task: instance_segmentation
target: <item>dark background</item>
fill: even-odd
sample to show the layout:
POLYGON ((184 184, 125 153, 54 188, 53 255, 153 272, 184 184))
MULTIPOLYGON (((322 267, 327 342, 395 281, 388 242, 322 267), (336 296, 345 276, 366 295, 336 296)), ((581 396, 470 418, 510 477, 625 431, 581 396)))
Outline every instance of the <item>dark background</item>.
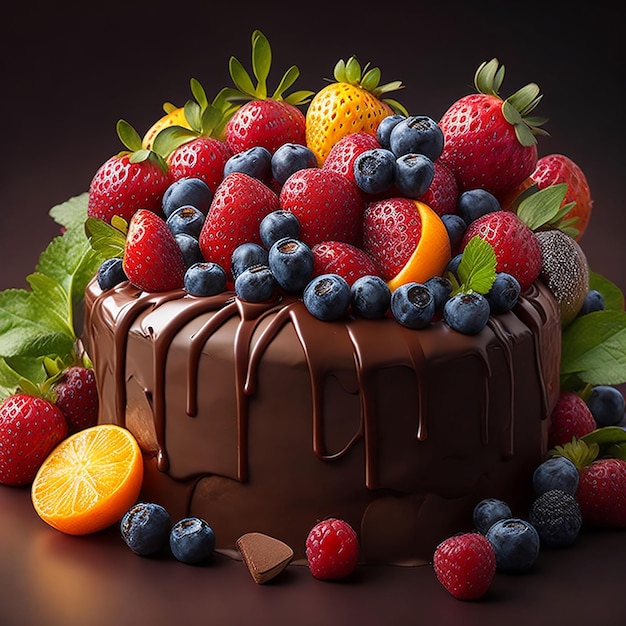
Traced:
POLYGON ((502 92, 506 96, 532 80, 538 83, 545 97, 537 112, 548 117, 549 138, 540 138, 539 154, 562 152, 578 163, 587 174, 595 202, 591 224, 582 241, 592 268, 626 288, 622 184, 625 172, 622 150, 624 143, 624 7, 603 2, 536 3, 528 4, 487 1, 476 3, 454 1, 401 3, 359 2, 258 3, 129 1, 111 0, 97 7, 78 2, 24 3, 5 12, 0 27, 0 61, 2 69, 0 203, 0 289, 25 286, 24 277, 33 270, 39 253, 56 232, 56 225, 46 216, 50 207, 85 190, 99 165, 122 148, 115 133, 115 122, 122 116, 142 134, 162 114, 161 103, 169 100, 180 106, 189 96, 189 79, 194 76, 204 85, 210 98, 229 82, 227 60, 234 54, 250 69, 250 34, 259 27, 271 41, 274 55, 273 88, 291 63, 301 67, 300 89, 319 90, 338 59, 357 54, 362 63, 369 61, 381 68, 384 82, 400 78, 407 87, 397 95, 413 114, 426 114, 438 119, 453 101, 471 91, 474 71, 481 61, 497 56, 508 69, 502 92))

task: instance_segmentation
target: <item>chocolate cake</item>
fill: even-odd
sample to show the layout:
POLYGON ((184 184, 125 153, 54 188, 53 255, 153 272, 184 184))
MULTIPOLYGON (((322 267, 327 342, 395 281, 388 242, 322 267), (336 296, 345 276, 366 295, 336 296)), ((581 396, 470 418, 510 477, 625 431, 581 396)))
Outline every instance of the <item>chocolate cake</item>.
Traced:
POLYGON ((359 532, 364 563, 415 564, 429 562, 437 543, 452 533, 472 526, 472 508, 482 497, 503 497, 514 506, 526 507, 530 497, 529 477, 546 452, 547 419, 558 395, 561 330, 558 304, 539 280, 520 299, 513 312, 491 317, 487 327, 475 337, 458 333, 439 321, 422 330, 409 330, 392 319, 323 322, 312 317, 296 297, 259 304, 244 303, 231 292, 197 299, 181 290, 146 294, 127 282, 103 293, 94 280, 85 292, 85 341, 98 376, 101 422, 115 422, 132 430, 146 456, 143 498, 164 504, 175 518, 193 514, 211 520, 220 550, 234 550, 237 539, 247 532, 261 532, 279 538, 294 548, 296 559, 303 559, 306 534, 317 521, 329 516, 343 517, 359 532))

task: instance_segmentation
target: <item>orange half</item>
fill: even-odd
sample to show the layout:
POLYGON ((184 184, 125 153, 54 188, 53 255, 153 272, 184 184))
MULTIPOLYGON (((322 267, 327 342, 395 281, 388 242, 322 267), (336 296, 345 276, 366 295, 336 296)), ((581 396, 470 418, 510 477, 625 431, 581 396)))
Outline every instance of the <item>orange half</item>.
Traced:
POLYGON ((38 470, 31 488, 31 498, 36 512, 46 523, 64 533, 75 535, 89 534, 105 529, 120 520, 128 509, 136 502, 143 481, 143 459, 137 442, 129 430, 113 424, 101 424, 83 430, 62 441, 50 454, 38 470))
POLYGON ((431 278, 442 274, 451 258, 451 247, 447 230, 439 215, 424 203, 414 200, 421 222, 421 234, 416 247, 405 265, 387 284, 392 292, 401 285, 413 282, 422 283, 431 278))

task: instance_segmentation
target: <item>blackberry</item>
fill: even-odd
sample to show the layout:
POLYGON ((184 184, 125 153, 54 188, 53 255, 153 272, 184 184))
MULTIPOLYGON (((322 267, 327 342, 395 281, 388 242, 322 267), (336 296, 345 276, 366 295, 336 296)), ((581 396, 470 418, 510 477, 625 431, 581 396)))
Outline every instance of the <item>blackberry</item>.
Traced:
POLYGON ((553 489, 544 493, 536 499, 532 505, 529 515, 529 521, 536 529, 540 537, 542 547, 553 548, 570 546, 576 540, 582 525, 582 518, 579 506, 573 495, 557 489, 553 489))

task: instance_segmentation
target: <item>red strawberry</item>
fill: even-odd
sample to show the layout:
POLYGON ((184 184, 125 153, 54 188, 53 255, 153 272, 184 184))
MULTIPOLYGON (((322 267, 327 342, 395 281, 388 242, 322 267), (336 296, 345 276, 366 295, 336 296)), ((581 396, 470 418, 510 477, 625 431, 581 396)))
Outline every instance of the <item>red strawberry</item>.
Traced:
POLYGON ((328 273, 338 274, 346 280, 350 286, 360 277, 368 275, 375 275, 380 276, 380 271, 374 261, 362 250, 344 242, 328 241, 314 245, 312 249, 314 262, 313 277, 328 273))
POLYGON ((421 220, 414 201, 406 198, 391 198, 370 203, 366 208, 363 225, 363 249, 379 266, 384 279, 389 281, 404 267, 414 251, 421 236, 421 220))
POLYGON ((55 403, 62 412, 68 423, 71 432, 76 432, 96 424, 98 417, 98 394, 95 376, 93 369, 76 365, 68 368, 64 371, 59 381, 54 384, 54 391, 57 395, 55 403))
POLYGON ((576 495, 584 523, 600 527, 626 528, 626 460, 614 458, 606 458, 597 460, 581 469, 579 473, 579 483, 576 495))
POLYGON ((354 183, 354 161, 362 152, 381 147, 375 136, 368 132, 360 131, 361 132, 351 133, 343 137, 336 143, 332 147, 322 167, 323 169, 337 172, 343 175, 354 183))
POLYGON ((496 268, 497 272, 506 272, 514 276, 520 283, 522 291, 526 290, 540 274, 542 263, 541 247, 536 235, 516 214, 509 211, 500 210, 486 214, 475 220, 469 225, 464 235, 461 245, 461 252, 473 236, 478 236, 490 243, 495 252, 497 263, 496 268))
POLYGON ((440 216, 455 212, 458 198, 458 186, 455 178, 451 171, 438 159, 434 163, 434 175, 433 180, 427 191, 418 199, 427 205, 440 216))
POLYGON ((291 175, 284 184, 280 194, 280 207, 295 214, 301 223, 301 239, 311 247, 320 242, 334 240, 348 243, 359 246, 362 239, 362 221, 365 204, 355 184, 337 172, 316 168, 306 168, 291 175))
POLYGON ((149 292, 159 292, 182 288, 186 269, 182 254, 174 236, 167 226, 164 220, 152 212, 140 209, 133 216, 129 224, 123 258, 123 268, 130 282, 140 289, 149 292))
POLYGON ((0 483, 15 486, 26 485, 32 482, 41 464, 56 445, 65 438, 68 432, 68 425, 60 409, 47 399, 22 393, 17 393, 5 399, 0 406, 0 483))
POLYGON ((329 518, 320 522, 311 529, 305 543, 307 560, 310 570, 314 577, 323 580, 338 580, 348 577, 355 569, 357 564, 359 551, 359 543, 357 535, 353 528, 345 521, 333 518, 329 518))
POLYGON ((589 223, 593 203, 590 192, 588 182, 582 169, 571 159, 561 154, 550 154, 539 159, 534 170, 531 175, 531 179, 535 181, 539 189, 562 183, 567 183, 567 192, 561 206, 575 201, 575 206, 570 209, 562 219, 578 218, 572 225, 579 233, 574 237, 579 240, 589 223))
POLYGON ((277 89, 270 95, 267 90, 267 81, 271 67, 271 48, 267 39, 258 29, 252 33, 252 67, 257 83, 255 87, 252 78, 237 59, 231 58, 229 68, 235 88, 226 88, 219 93, 214 102, 220 108, 230 113, 231 117, 225 126, 225 139, 235 154, 257 145, 264 147, 272 152, 285 143, 295 143, 306 145, 305 128, 305 116, 297 107, 309 101, 312 92, 300 91, 283 98, 283 92, 292 86, 299 76, 299 69, 294 65, 284 74, 277 89), (236 111, 232 112, 234 102, 245 102, 241 107, 234 105, 236 111))
POLYGON ((141 208, 160 213, 162 196, 171 182, 166 164, 160 156, 151 151, 137 152, 142 149, 141 139, 134 129, 121 119, 117 126, 118 135, 128 150, 110 158, 98 169, 90 184, 88 203, 88 216, 93 217, 109 222, 114 215, 119 215, 128 222, 137 209, 141 208))
POLYGON ((474 188, 483 188, 500 198, 515 187, 531 174, 537 161, 536 134, 544 132, 539 127, 543 120, 527 117, 540 101, 539 88, 533 82, 503 101, 498 92, 504 76, 504 67, 499 65, 496 58, 488 63, 483 63, 476 73, 475 85, 479 93, 462 97, 445 112, 439 123, 444 135, 444 148, 440 158, 453 173, 462 191, 474 188))
POLYGON ((494 550, 488 539, 479 533, 466 533, 450 537, 442 542, 436 549, 433 559, 433 567, 438 580, 455 598, 463 600, 473 600, 482 597, 490 588, 496 569, 496 562, 494 550))
POLYGON ((201 250, 206 260, 220 264, 229 273, 232 254, 236 247, 247 242, 262 244, 259 232, 259 225, 264 216, 279 208, 278 198, 274 192, 258 180, 242 173, 230 173, 217 188, 199 238, 201 250))
POLYGON ((200 136, 184 143, 170 153, 168 159, 169 169, 172 180, 178 180, 182 178, 199 178, 205 181, 213 193, 222 180, 224 165, 233 153, 226 143, 217 139, 207 136, 200 136))
POLYGON ((586 402, 577 394, 573 392, 562 391, 550 417, 550 422, 548 434, 548 448, 569 443, 574 437, 578 439, 596 429, 595 420, 586 402))

